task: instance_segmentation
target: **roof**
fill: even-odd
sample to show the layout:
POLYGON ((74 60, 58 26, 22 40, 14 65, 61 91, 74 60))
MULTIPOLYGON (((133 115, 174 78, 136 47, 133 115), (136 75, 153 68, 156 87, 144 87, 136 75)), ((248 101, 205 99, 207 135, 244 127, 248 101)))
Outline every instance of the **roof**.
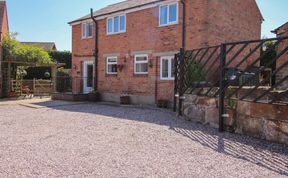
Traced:
POLYGON ((54 42, 21 42, 21 43, 26 45, 37 46, 47 51, 52 51, 57 50, 56 45, 54 42))
POLYGON ((3 21, 5 14, 7 17, 7 11, 6 9, 6 13, 4 13, 5 11, 6 5, 6 1, 4 0, 0 0, 0 32, 2 32, 3 21))
MULTIPOLYGON (((113 4, 105 7, 94 12, 93 13, 94 18, 115 13, 122 11, 129 10, 135 8, 141 7, 147 5, 152 4, 163 1, 165 0, 127 0, 119 3, 113 4)), ((71 24, 80 21, 86 20, 90 18, 91 18, 91 14, 89 14, 85 16, 71 22, 68 23, 71 24)))
POLYGON ((282 25, 276 29, 270 32, 277 34, 278 34, 278 31, 281 30, 281 29, 286 30, 288 31, 288 22, 286 22, 286 23, 282 25), (286 29, 283 29, 284 28, 286 27, 286 29))

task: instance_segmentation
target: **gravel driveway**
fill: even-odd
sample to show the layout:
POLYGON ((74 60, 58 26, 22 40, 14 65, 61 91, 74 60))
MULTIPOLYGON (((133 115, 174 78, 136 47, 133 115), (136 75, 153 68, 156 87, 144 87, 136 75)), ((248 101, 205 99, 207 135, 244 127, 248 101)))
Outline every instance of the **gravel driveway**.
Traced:
POLYGON ((0 107, 0 177, 190 177, 243 177, 288 177, 288 147, 234 134, 219 134, 216 130, 177 118, 170 111, 166 113, 162 110, 144 109, 128 107, 118 107, 96 104, 77 104, 73 103, 60 105, 51 104, 46 107, 40 107, 34 108, 17 105, 4 105, 0 107))

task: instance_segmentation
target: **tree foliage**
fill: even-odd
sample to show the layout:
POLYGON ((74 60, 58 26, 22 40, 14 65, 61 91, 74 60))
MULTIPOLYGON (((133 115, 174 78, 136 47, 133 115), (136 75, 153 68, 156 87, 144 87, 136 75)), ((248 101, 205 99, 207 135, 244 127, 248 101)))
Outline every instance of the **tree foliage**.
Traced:
POLYGON ((67 64, 63 67, 66 69, 71 69, 72 67, 72 55, 70 51, 50 51, 49 54, 51 58, 52 58, 59 63, 64 63, 67 64))
POLYGON ((3 54, 4 60, 14 60, 18 61, 29 62, 37 64, 50 64, 54 63, 52 59, 46 51, 36 46, 32 46, 21 44, 21 43, 17 41, 15 37, 9 35, 5 35, 3 39, 2 48, 3 46, 3 54))
POLYGON ((274 41, 269 41, 264 44, 265 48, 264 52, 263 50, 261 56, 261 62, 260 60, 261 66, 269 65, 267 67, 273 69, 273 71, 276 67, 276 62, 272 63, 270 62, 273 60, 274 60, 277 55, 277 46, 276 46, 274 41), (268 65, 270 63, 272 64, 268 65))

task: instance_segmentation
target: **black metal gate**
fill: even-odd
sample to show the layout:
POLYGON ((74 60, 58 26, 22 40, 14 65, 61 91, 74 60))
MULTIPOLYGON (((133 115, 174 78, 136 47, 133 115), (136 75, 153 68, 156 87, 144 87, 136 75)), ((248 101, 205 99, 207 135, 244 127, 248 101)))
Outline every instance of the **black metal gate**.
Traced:
POLYGON ((175 85, 174 112, 178 111, 179 115, 182 115, 182 107, 185 94, 191 94, 210 97, 215 97, 219 98, 219 130, 224 131, 223 124, 225 113, 225 101, 230 99, 269 104, 288 105, 288 97, 287 93, 288 83, 288 36, 281 38, 276 38, 260 40, 245 41, 229 43, 225 43, 220 45, 197 49, 189 50, 180 49, 180 53, 175 55, 175 85))

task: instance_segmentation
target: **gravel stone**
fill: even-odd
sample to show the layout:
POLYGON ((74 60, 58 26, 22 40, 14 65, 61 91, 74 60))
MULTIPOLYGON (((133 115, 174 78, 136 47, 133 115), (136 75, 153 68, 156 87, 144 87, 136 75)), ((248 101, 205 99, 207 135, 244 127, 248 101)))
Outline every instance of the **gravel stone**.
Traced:
MULTIPOLYGON (((176 117, 171 111, 106 105, 89 103, 74 103, 61 105, 58 101, 57 105, 50 104, 45 107, 28 107, 17 105, 0 105, 0 177, 137 177, 217 177, 232 178, 239 177, 243 178, 254 177, 288 177, 288 146, 277 144, 245 136, 227 133, 219 133, 215 129, 181 119, 176 117)), ((42 102, 41 106, 46 106, 42 102)))

